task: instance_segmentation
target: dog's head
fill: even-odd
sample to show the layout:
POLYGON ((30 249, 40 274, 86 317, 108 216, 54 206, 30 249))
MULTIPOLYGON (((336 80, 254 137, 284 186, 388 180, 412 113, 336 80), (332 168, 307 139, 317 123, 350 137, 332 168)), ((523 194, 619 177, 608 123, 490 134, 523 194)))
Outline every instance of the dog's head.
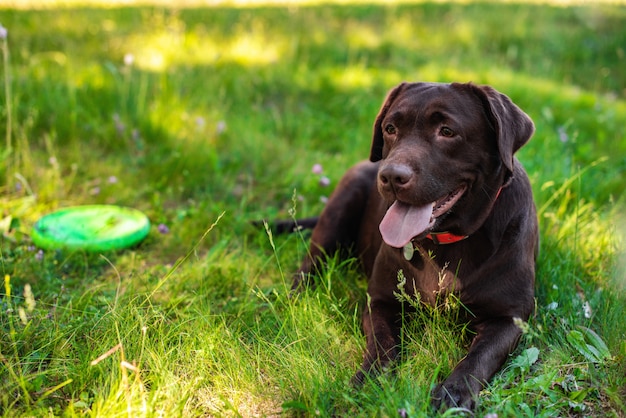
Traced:
POLYGON ((484 221, 500 189, 514 171, 514 153, 528 141, 534 132, 534 126, 530 118, 504 95, 489 87, 470 84, 402 83, 389 93, 375 121, 370 161, 381 161, 378 178, 378 188, 383 197, 392 205, 381 225, 384 239, 392 246, 401 246, 422 233, 437 229, 466 234, 473 232, 478 222, 484 221))

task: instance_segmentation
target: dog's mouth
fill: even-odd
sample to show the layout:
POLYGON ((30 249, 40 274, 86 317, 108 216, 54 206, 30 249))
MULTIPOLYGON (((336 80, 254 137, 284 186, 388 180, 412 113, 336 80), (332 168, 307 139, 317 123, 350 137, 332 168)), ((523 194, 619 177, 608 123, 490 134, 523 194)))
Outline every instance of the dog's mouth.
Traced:
POLYGON ((463 195, 467 187, 463 185, 451 193, 431 203, 421 206, 415 206, 396 200, 387 211, 379 226, 382 237, 385 242, 392 247, 399 248, 403 247, 416 237, 433 228, 438 218, 451 210, 451 209, 463 195))

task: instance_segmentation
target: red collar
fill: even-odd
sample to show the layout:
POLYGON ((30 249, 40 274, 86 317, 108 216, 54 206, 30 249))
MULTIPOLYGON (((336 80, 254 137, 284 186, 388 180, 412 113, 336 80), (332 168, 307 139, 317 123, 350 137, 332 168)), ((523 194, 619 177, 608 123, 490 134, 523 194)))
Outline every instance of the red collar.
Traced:
MULTIPOLYGON (((450 244, 458 242, 463 240, 469 237, 469 235, 462 236, 453 234, 448 232, 431 232, 425 236, 436 244, 450 244)), ((497 193, 494 202, 497 200, 503 188, 507 186, 508 182, 500 188, 497 193)))
POLYGON ((464 236, 456 235, 446 232, 435 233, 437 232, 431 232, 425 236, 436 244, 450 244, 455 243, 468 238, 468 234, 464 236))

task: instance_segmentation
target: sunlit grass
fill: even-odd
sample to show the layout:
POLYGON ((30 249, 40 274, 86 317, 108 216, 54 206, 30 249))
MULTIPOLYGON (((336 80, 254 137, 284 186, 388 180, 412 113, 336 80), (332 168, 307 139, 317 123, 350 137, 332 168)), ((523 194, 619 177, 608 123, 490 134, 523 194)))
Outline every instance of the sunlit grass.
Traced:
MULTIPOLYGON (((211 65, 222 61, 238 63, 245 65, 267 65, 277 62, 281 57, 286 46, 270 40, 264 37, 262 31, 253 30, 254 34, 242 34, 226 42, 220 42, 194 36, 181 39, 170 33, 161 33, 141 35, 130 38, 125 46, 130 51, 134 51, 137 67, 143 70, 160 72, 173 65, 211 65)), ((280 43, 286 43, 285 38, 280 43)))
MULTIPOLYGON (((11 280, 0 291, 0 410, 9 415, 244 416, 281 414, 334 416, 429 416, 429 390, 467 351, 452 310, 427 312, 408 322, 403 357, 396 370, 356 393, 347 385, 364 349, 359 316, 366 300, 365 284, 353 261, 341 264, 333 258, 315 288, 296 298, 288 297, 289 277, 306 251, 307 235, 272 237, 249 222, 280 217, 315 215, 347 166, 368 156, 372 122, 387 90, 403 80, 468 81, 491 84, 508 95, 534 118, 536 135, 519 155, 531 178, 540 215, 542 240, 537 279, 537 315, 529 322, 520 348, 481 397, 478 415, 516 416, 619 415, 624 409, 625 380, 624 275, 623 206, 626 103, 624 99, 624 8, 597 4, 575 7, 537 6, 538 2, 424 2, 268 3, 177 3, 176 10, 159 2, 123 4, 114 2, 22 2, 11 11, 1 4, 0 21, 9 33, 12 130, 11 168, 1 164, 0 207, 0 273, 11 280), (108 203, 135 206, 148 214, 155 227, 141 247, 114 254, 65 253, 35 249, 29 239, 30 227, 42 215, 60 207, 85 203, 108 203), (586 348, 571 337, 584 336, 580 327, 598 333, 611 354, 590 362, 586 348), (311 168, 320 163, 324 182, 311 168)), ((7 104, 0 105, 0 127, 6 127, 7 104)))

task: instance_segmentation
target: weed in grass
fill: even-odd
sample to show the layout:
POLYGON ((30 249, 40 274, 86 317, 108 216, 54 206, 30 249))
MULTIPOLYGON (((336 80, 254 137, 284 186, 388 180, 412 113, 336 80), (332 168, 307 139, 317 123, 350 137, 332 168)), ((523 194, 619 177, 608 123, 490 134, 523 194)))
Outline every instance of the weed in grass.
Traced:
POLYGON ((6 185, 10 185, 10 173, 12 173, 12 152, 13 148, 12 131, 13 120, 12 113, 11 81, 9 59, 9 49, 7 40, 8 34, 8 30, 0 24, 0 48, 2 52, 3 74, 5 103, 6 121, 5 144, 5 149, 0 157, 0 161, 4 162, 6 173, 6 185))

